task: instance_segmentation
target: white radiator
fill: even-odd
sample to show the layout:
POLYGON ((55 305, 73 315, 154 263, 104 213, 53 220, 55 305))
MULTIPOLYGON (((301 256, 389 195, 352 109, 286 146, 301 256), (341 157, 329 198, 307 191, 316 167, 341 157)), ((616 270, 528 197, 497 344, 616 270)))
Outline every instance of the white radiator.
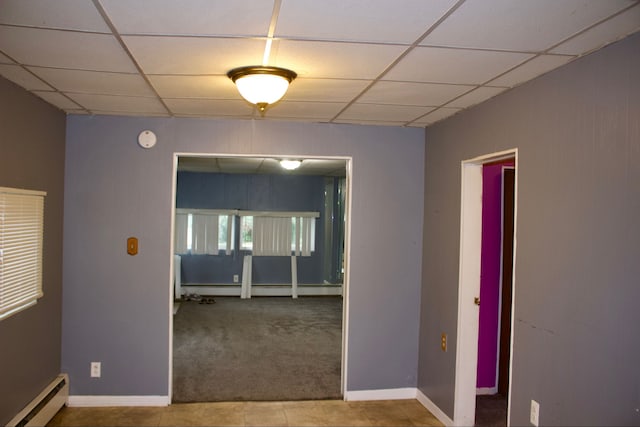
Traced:
POLYGON ((45 426, 67 402, 69 393, 69 386, 67 374, 61 374, 53 381, 31 402, 7 424, 7 427, 38 426, 45 426))

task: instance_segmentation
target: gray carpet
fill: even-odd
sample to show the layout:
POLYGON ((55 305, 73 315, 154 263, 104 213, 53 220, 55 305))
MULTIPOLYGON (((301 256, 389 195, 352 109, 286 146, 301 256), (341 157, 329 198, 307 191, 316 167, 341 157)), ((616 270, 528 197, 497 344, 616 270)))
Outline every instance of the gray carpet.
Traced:
POLYGON ((476 410, 475 427, 504 427, 508 424, 506 423, 507 413, 507 401, 506 397, 498 394, 493 395, 476 395, 476 410))
POLYGON ((201 304, 196 301, 182 302, 174 318, 173 353, 173 402, 191 402, 330 399, 341 397, 340 382, 342 334, 342 299, 338 297, 303 297, 296 299, 281 297, 261 297, 245 300, 235 297, 214 297, 215 304, 201 304))

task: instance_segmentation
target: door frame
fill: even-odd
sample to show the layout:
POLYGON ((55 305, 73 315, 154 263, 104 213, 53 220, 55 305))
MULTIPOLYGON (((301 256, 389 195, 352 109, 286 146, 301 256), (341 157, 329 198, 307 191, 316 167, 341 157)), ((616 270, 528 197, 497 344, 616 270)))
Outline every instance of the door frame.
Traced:
POLYGON ((318 159, 345 160, 346 184, 345 206, 346 210, 344 229, 344 272, 342 289, 343 309, 342 318, 341 383, 340 388, 344 399, 346 399, 348 346, 349 296, 350 270, 351 228, 352 193, 352 156, 323 156, 294 154, 296 155, 274 154, 245 154, 174 152, 172 162, 171 213, 169 260, 170 265, 169 280, 169 321, 168 402, 172 403, 173 381, 173 316, 174 288, 174 245, 177 186, 178 157, 251 158, 259 157, 276 158, 283 158, 290 157, 310 159, 318 159))
POLYGON ((479 297, 480 283, 482 216, 482 168, 484 164, 511 158, 515 158, 515 179, 512 289, 511 326, 509 384, 507 416, 507 426, 509 422, 511 405, 513 345, 514 340, 515 282, 517 237, 518 179, 518 148, 483 155, 461 162, 461 204, 458 302, 456 360, 454 399, 454 425, 475 425, 475 409, 479 323, 479 306, 474 303, 474 298, 479 297))

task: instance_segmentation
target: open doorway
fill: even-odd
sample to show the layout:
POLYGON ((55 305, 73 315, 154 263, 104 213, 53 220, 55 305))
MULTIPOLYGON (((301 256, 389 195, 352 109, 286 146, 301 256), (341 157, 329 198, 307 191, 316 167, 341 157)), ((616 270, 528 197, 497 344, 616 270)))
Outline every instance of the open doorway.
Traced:
POLYGON ((346 294, 348 257, 347 244, 349 186, 348 159, 304 159, 299 170, 287 171, 280 168, 277 157, 176 155, 174 206, 176 238, 187 228, 190 242, 175 241, 180 247, 174 256, 174 299, 178 304, 172 320, 172 401, 287 400, 341 398, 344 388, 344 370, 346 294), (282 231, 258 230, 257 222, 263 215, 270 219, 288 216, 290 249, 287 253, 258 252, 268 234, 278 234, 282 231), (213 234, 216 244, 206 241, 213 234), (203 227, 214 233, 202 232, 203 227), (183 219, 188 226, 179 225, 183 219))
POLYGON ((482 177, 482 236, 478 352, 477 390, 475 418, 475 426, 506 426, 508 397, 511 321, 513 254, 513 224, 515 177, 515 159, 511 158, 483 164, 482 177))
POLYGON ((489 422, 493 425, 506 425, 508 418, 510 391, 510 369, 513 334, 512 329, 514 307, 512 303, 514 284, 517 202, 517 150, 511 150, 467 160, 462 163, 461 233, 459 294, 458 309, 458 328, 456 364, 454 423, 458 425, 474 425, 478 421, 482 424, 486 419, 476 420, 476 401, 478 393, 496 396, 498 407, 492 408, 494 418, 489 422), (483 212, 491 208, 497 209, 500 219, 497 239, 498 256, 489 261, 495 271, 495 282, 490 292, 481 291, 482 276, 489 275, 485 267, 483 237, 486 226, 483 222, 483 212), (500 198, 491 206, 483 206, 484 177, 483 170, 494 166, 498 172, 500 198), (511 213, 503 209, 502 195, 512 193, 511 213), (481 330, 481 307, 489 309, 490 325, 486 324, 487 313, 485 309, 485 329, 481 330), (511 175, 512 190, 507 189, 511 175), (500 405, 506 405, 506 414, 500 405), (504 245, 503 237, 510 244, 504 245), (504 395, 504 400, 500 401, 500 395, 504 395), (502 227, 508 229, 503 233, 502 227))

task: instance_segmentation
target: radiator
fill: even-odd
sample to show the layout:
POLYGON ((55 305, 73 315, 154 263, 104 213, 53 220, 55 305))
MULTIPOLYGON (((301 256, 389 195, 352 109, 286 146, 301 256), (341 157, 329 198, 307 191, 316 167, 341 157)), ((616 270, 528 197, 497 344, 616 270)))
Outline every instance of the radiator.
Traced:
POLYGON ((69 391, 68 378, 67 374, 61 374, 53 381, 31 402, 7 424, 7 427, 38 426, 45 426, 62 407, 67 403, 69 391))

